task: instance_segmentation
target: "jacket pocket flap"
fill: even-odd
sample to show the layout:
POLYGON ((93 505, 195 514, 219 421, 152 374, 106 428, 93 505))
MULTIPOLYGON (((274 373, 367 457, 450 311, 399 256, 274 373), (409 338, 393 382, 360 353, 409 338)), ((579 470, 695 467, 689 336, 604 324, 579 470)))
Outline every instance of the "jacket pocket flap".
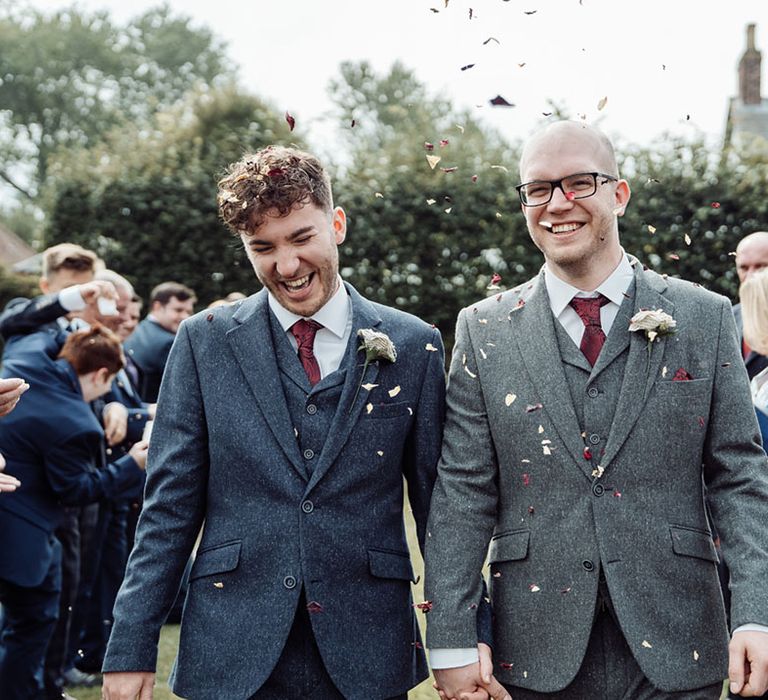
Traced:
POLYGON ((518 530, 499 534, 493 537, 490 544, 488 561, 491 563, 524 559, 527 555, 530 536, 530 530, 518 530))
POLYGON ((202 550, 198 552, 197 556, 190 575, 190 580, 215 574, 223 573, 234 570, 237 566, 239 562, 241 547, 241 541, 234 541, 202 550))
POLYGON ((718 558, 712 538, 710 534, 700 530, 678 526, 670 526, 670 532, 672 540, 673 550, 678 555, 694 557, 717 563, 718 558))
POLYGON ((363 414, 366 419, 380 419, 389 418, 412 415, 413 411, 410 407, 408 402, 398 402, 396 403, 385 403, 373 404, 370 413, 365 408, 363 414))
POLYGON ((374 576, 381 578, 390 578, 406 580, 415 582, 410 556, 407 552, 398 552, 391 550, 381 550, 369 549, 368 553, 370 573, 374 576))

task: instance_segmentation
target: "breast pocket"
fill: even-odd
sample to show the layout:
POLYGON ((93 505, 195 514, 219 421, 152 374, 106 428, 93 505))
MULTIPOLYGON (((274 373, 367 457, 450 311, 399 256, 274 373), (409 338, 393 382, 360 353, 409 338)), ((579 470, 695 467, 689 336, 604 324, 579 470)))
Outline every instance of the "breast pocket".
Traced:
POLYGON ((408 417, 413 415, 413 410, 408 402, 399 402, 395 403, 377 404, 370 403, 370 412, 367 405, 363 410, 363 416, 367 419, 375 420, 391 418, 408 417))

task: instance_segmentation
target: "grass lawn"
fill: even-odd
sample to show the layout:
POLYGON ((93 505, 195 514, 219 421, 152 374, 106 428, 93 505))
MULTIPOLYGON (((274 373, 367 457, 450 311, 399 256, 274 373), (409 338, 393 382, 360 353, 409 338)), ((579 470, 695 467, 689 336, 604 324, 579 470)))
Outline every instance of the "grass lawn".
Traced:
MULTIPOLYGON (((159 649, 157 683, 154 695, 154 700, 171 700, 179 698, 171 692, 167 685, 167 681, 176 652, 179 635, 179 625, 166 625, 161 633, 159 649)), ((413 586, 413 596, 415 603, 424 600, 423 589, 423 562, 416 543, 414 524, 406 502, 406 522, 409 546, 411 550, 414 564, 414 570, 418 578, 418 583, 413 586)), ((432 687, 430 678, 409 693, 409 700, 435 700, 439 697, 432 687)), ((77 700, 100 700, 100 688, 82 689, 77 688, 70 691, 77 700)), ((419 612, 418 618, 424 636, 424 615, 419 612)), ((722 698, 726 697, 725 686, 722 698)), ((241 700, 223 698, 220 700, 241 700)))

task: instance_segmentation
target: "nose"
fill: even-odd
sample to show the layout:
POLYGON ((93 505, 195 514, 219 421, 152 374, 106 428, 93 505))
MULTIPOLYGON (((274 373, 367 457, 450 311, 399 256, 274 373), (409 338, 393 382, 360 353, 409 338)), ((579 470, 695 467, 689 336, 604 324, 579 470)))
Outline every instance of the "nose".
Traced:
POLYGON ((294 276, 298 270, 300 265, 299 257, 292 248, 289 248, 279 252, 276 258, 276 271, 281 277, 290 278, 294 276))
POLYGON ((572 208, 573 204, 573 197, 569 198, 562 186, 562 183, 558 183, 553 189, 551 198, 546 209, 554 211, 568 209, 572 208))

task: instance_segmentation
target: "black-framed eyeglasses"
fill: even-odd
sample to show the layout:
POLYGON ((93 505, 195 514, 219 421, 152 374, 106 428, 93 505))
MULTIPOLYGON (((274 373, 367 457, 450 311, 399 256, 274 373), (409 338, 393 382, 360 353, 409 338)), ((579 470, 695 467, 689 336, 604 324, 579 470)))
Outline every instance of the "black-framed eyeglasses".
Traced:
POLYGON ((540 180, 532 181, 518 185, 516 189, 524 206, 535 207, 548 204, 551 200, 555 188, 559 188, 568 200, 589 198, 596 193, 598 185, 602 185, 612 181, 618 181, 618 178, 604 173, 596 172, 574 173, 558 180, 540 180))

